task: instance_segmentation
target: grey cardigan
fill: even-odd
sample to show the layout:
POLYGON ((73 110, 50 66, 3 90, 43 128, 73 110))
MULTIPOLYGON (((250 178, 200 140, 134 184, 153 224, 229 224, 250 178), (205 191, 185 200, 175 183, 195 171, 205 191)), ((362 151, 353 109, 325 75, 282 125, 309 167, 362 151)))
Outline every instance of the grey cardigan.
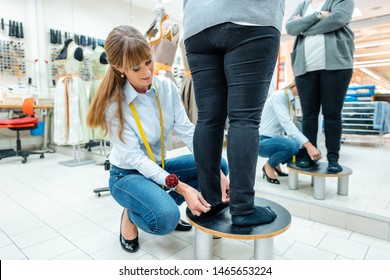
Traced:
POLYGON ((227 22, 242 22, 251 23, 256 25, 271 26, 281 31, 282 21, 284 14, 285 4, 285 0, 199 0, 184 0, 183 8, 184 12, 183 22, 184 28, 184 32, 183 36, 184 40, 210 27, 227 22))
POLYGON ((325 70, 353 69, 354 40, 354 35, 349 26, 354 8, 354 0, 326 0, 321 10, 330 12, 327 17, 321 20, 317 18, 315 14, 310 15, 303 17, 311 0, 303 0, 297 7, 286 23, 286 30, 288 34, 296 37, 292 53, 291 52, 292 66, 295 76, 306 74, 304 42, 306 36, 320 34, 324 34, 325 40, 325 70), (293 19, 296 15, 301 16, 301 18, 293 19))

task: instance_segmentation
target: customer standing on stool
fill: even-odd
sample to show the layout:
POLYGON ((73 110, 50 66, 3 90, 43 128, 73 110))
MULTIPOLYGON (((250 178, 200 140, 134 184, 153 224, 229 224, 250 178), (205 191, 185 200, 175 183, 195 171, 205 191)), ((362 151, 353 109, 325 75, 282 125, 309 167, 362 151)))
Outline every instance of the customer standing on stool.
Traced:
MULTIPOLYGON (((346 93, 352 76, 353 69, 354 35, 349 26, 354 8, 354 0, 304 0, 298 6, 286 23, 287 33, 293 36, 297 36, 291 56, 293 69, 301 103, 303 117, 302 124, 302 131, 312 144, 317 146, 318 118, 321 106, 324 117, 325 144, 327 150, 328 172, 340 172, 343 168, 338 164, 342 129, 341 113, 346 93)), ((307 154, 304 149, 296 162, 297 167, 308 168, 312 167, 316 164, 307 154)))
POLYGON ((289 176, 281 170, 280 164, 288 163, 298 151, 299 147, 304 147, 312 160, 319 160, 321 157, 321 153, 302 133, 296 126, 294 122, 294 109, 295 97, 299 95, 294 81, 282 89, 274 92, 267 98, 263 109, 259 131, 260 137, 259 152, 259 156, 269 158, 267 162, 262 168, 263 176, 269 182, 275 184, 281 184, 275 175, 275 171, 280 176, 289 176))
MULTIPOLYGON (((101 127, 109 136, 112 147, 110 154, 111 168, 109 182, 110 191, 115 200, 124 208, 121 219, 120 242, 123 249, 129 252, 135 252, 139 249, 138 238, 138 228, 151 234, 162 235, 168 234, 178 227, 180 222, 180 212, 178 206, 185 201, 193 214, 197 216, 210 210, 210 205, 202 196, 198 190, 197 172, 193 155, 185 155, 165 160, 167 140, 173 128, 191 151, 194 127, 188 118, 180 99, 178 89, 169 78, 153 77, 153 68, 152 51, 145 37, 135 28, 124 25, 113 29, 108 36, 105 45, 106 55, 110 66, 92 102, 88 116, 88 123, 92 128, 101 127)), ((229 188, 229 182, 225 175, 228 171, 226 160, 220 160, 221 178, 220 186, 225 194, 229 188)), ((228 201, 226 195, 223 200, 228 201)))
POLYGON ((224 138, 225 120, 229 120, 227 143, 227 153, 229 165, 231 187, 230 192, 230 209, 233 224, 237 226, 257 225, 271 223, 277 215, 268 207, 254 206, 254 188, 256 173, 259 137, 258 131, 262 109, 266 98, 276 61, 279 48, 281 27, 285 4, 285 0, 254 0, 230 1, 212 0, 206 1, 184 0, 184 38, 187 57, 193 79, 198 116, 194 137, 194 152, 199 178, 199 184, 204 197, 216 211, 222 207, 219 168, 224 138))

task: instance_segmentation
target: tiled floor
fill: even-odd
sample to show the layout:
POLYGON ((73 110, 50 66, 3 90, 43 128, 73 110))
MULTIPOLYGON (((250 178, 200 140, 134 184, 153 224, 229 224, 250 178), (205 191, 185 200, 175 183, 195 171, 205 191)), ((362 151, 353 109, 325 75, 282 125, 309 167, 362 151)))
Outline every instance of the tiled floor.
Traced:
MULTIPOLYGON (((46 154, 44 160, 30 155, 27 164, 21 164, 20 159, 14 158, 0 160, 0 259, 81 260, 85 259, 114 260, 141 259, 145 260, 162 259, 194 259, 194 230, 186 233, 177 232, 164 236, 154 236, 140 231, 140 250, 134 254, 127 253, 121 249, 118 239, 121 209, 110 195, 96 196, 91 190, 96 187, 104 187, 107 181, 108 172, 104 171, 102 166, 92 164, 75 167, 67 167, 57 163, 72 158, 57 153, 46 154)), ((318 260, 348 259, 369 260, 390 260, 390 242, 293 216, 292 226, 286 232, 275 238, 274 251, 274 259, 301 260, 309 259, 318 260)), ((327 186, 327 203, 346 205, 351 205, 359 210, 372 212, 390 216, 389 155, 388 145, 371 147, 348 145, 342 147, 344 163, 355 170, 350 182, 350 195, 341 199, 335 194, 335 189, 327 186)), ((213 259, 253 259, 253 241, 239 241, 228 239, 214 240, 213 259)), ((297 196, 306 196, 309 200, 311 195, 309 187, 299 191, 290 191, 287 187, 287 180, 282 179, 282 185, 276 186, 266 183, 258 172, 256 191, 260 195, 262 190, 268 192, 293 193, 297 196)), ((265 160, 259 159, 259 171, 265 160)), ((184 217, 185 205, 180 208, 184 217)))

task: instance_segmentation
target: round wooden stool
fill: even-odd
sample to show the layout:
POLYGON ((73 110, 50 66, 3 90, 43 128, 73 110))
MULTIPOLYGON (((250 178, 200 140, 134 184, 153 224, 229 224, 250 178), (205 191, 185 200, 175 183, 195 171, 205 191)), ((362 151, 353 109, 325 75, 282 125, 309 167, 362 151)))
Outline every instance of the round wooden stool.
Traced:
POLYGON ((195 228, 195 259, 212 259, 212 236, 216 236, 221 237, 242 240, 254 240, 254 259, 273 259, 273 237, 285 232, 289 227, 291 223, 291 215, 287 209, 276 203, 266 199, 255 197, 255 205, 260 206, 270 206, 273 211, 277 214, 277 218, 272 223, 258 226, 247 226, 243 227, 239 226, 234 226, 231 221, 231 217, 229 207, 224 208, 219 212, 210 216, 200 217, 194 216, 188 208, 186 209, 187 219, 195 228))
POLYGON ((343 170, 340 172, 331 172, 327 171, 328 164, 324 162, 318 162, 317 166, 307 169, 297 167, 295 163, 289 163, 287 166, 290 172, 289 175, 289 189, 294 190, 298 190, 298 174, 304 174, 312 176, 312 184, 314 188, 314 192, 313 197, 319 200, 325 200, 325 177, 338 177, 338 189, 337 193, 341 195, 348 195, 349 181, 349 177, 352 173, 352 171, 349 167, 342 166, 343 170))

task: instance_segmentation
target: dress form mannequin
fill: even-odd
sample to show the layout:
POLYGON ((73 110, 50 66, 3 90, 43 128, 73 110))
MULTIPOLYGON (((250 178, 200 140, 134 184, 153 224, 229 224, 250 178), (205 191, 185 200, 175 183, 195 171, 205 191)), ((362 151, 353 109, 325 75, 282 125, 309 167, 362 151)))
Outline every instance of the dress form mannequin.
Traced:
POLYGON ((162 1, 158 1, 157 7, 155 11, 156 18, 153 22, 151 26, 148 30, 145 35, 153 49, 154 62, 155 66, 154 74, 159 75, 160 73, 164 74, 172 80, 176 85, 177 83, 172 72, 172 67, 177 49, 179 41, 180 33, 179 25, 173 21, 169 19, 168 15, 165 13, 165 9, 162 5, 162 1))
POLYGON ((54 61, 57 67, 59 76, 55 95, 54 118, 54 142, 58 145, 76 145, 88 142, 89 138, 88 129, 86 123, 86 116, 88 108, 88 101, 84 83, 79 74, 82 60, 83 60, 83 50, 74 43, 72 39, 68 39, 60 53, 54 61))
MULTIPOLYGON (((106 54, 103 46, 97 45, 94 49, 91 56, 91 63, 93 76, 93 80, 91 84, 89 95, 89 104, 91 103, 98 89, 107 70, 109 66, 106 56, 106 54)), ((101 129, 93 129, 91 139, 103 139, 104 134, 101 129)))
POLYGON ((197 109, 194 91, 192 78, 187 59, 186 54, 185 48, 184 41, 182 38, 180 41, 180 47, 183 63, 183 65, 185 72, 180 89, 180 95, 182 99, 184 107, 188 116, 190 120, 193 124, 196 124, 198 111, 197 109))
MULTIPOLYGON (((145 35, 150 44, 153 51, 154 67, 154 75, 163 75, 170 79, 177 85, 177 82, 172 72, 172 67, 179 42, 180 36, 180 29, 178 24, 170 19, 166 13, 161 0, 156 1, 155 18, 145 35)), ((177 148, 185 145, 180 140, 173 129, 168 146, 170 148, 177 148)))

